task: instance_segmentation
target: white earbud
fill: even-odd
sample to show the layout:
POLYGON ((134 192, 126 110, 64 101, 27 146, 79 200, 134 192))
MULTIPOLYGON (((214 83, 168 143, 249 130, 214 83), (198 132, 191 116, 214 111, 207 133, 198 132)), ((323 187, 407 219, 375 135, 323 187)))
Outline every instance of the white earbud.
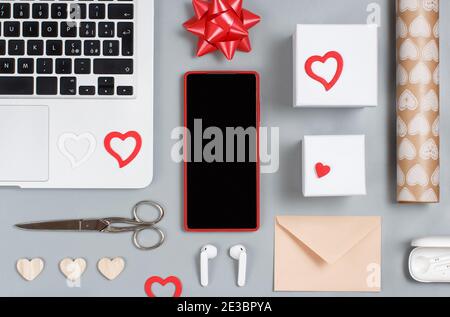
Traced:
POLYGON ((215 246, 211 245, 206 245, 201 249, 200 260, 200 265, 201 285, 204 287, 208 286, 209 282, 208 260, 213 259, 217 256, 217 249, 215 246))
POLYGON ((241 287, 245 286, 246 282, 246 271, 247 257, 246 248, 241 245, 237 245, 230 248, 230 255, 233 259, 238 260, 238 276, 237 283, 239 287, 241 287))

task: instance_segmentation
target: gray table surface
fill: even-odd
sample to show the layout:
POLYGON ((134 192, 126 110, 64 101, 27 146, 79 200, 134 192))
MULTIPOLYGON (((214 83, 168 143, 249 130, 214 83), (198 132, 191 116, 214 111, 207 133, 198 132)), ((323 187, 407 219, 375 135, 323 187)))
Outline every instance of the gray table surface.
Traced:
MULTIPOLYGON (((442 142, 442 203, 435 205, 398 205, 395 200, 396 181, 395 132, 395 55, 394 0, 246 0, 244 5, 262 16, 262 22, 251 33, 254 52, 247 54, 238 53, 232 62, 213 55, 201 58, 194 57, 195 40, 181 28, 181 23, 193 15, 189 0, 156 0, 155 79, 155 176, 153 184, 146 190, 34 190, 0 189, 0 296, 144 296, 143 287, 145 280, 152 275, 177 275, 183 280, 185 296, 306 296, 315 295, 398 296, 435 296, 450 295, 450 285, 425 285, 412 281, 407 271, 407 259, 411 240, 421 236, 450 234, 449 170, 446 165, 450 152, 446 137, 442 142), (277 173, 261 176, 261 228, 256 234, 190 234, 182 231, 182 166, 171 161, 170 153, 173 142, 170 136, 172 129, 182 124, 182 75, 187 71, 210 69, 255 70, 261 74, 262 125, 280 127, 280 168, 277 173), (276 215, 379 215, 383 217, 382 293, 378 294, 273 293, 273 253, 274 219, 276 215), (380 3, 382 12, 380 35, 379 107, 371 109, 349 110, 298 110, 292 108, 292 37, 296 23, 366 23, 366 6, 372 2, 380 3), (367 134, 368 193, 367 197, 306 199, 301 196, 299 142, 305 134, 352 134, 367 134), (15 223, 33 220, 118 215, 127 216, 131 205, 142 199, 152 199, 160 202, 167 210, 167 216, 161 226, 168 232, 168 244, 156 251, 143 253, 131 247, 130 237, 119 235, 108 236, 93 234, 26 233, 12 228, 15 223), (84 257, 89 265, 79 288, 69 288, 57 266, 63 257, 84 257), (228 255, 228 248, 239 242, 248 247, 248 287, 236 288, 235 262, 228 255), (199 249, 206 243, 212 243, 219 247, 219 255, 211 264, 210 287, 204 290, 199 283, 198 265, 199 249), (47 264, 43 274, 32 283, 24 282, 15 270, 15 261, 22 257, 42 257, 47 264), (108 283, 96 270, 96 261, 105 256, 123 256, 127 262, 126 269, 117 280, 108 283)), ((441 57, 442 97, 442 123, 450 119, 446 105, 449 101, 449 59, 441 57)), ((449 39, 450 1, 441 1, 441 38, 449 39)), ((449 41, 442 40, 441 53, 443 57, 449 57, 449 41)), ((449 134, 449 126, 442 124, 442 136, 449 134)))

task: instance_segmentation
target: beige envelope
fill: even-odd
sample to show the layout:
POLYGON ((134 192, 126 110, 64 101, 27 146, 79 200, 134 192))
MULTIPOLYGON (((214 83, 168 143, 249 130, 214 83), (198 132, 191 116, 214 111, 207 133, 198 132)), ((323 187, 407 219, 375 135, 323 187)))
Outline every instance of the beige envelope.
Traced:
POLYGON ((276 218, 275 231, 275 266, 274 277, 275 291, 330 291, 379 292, 381 287, 381 217, 319 217, 281 216, 276 218))

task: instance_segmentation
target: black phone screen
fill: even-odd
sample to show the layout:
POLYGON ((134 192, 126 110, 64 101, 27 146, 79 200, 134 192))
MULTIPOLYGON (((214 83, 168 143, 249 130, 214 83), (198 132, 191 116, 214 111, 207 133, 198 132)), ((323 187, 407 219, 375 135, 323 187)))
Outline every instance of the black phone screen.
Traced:
POLYGON ((225 231, 256 230, 259 225, 259 170, 258 147, 259 112, 259 81, 257 73, 188 73, 185 77, 185 142, 187 146, 185 153, 185 226, 187 230, 196 231, 210 230, 225 231))

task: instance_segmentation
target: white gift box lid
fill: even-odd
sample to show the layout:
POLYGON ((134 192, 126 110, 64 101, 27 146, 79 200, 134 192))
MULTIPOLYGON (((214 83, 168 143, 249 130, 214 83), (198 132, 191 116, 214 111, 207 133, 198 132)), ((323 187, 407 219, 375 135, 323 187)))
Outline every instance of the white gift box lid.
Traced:
POLYGON ((435 248, 444 248, 449 247, 450 249, 450 236, 430 236, 432 237, 427 237, 413 240, 411 244, 413 248, 414 247, 435 248))

